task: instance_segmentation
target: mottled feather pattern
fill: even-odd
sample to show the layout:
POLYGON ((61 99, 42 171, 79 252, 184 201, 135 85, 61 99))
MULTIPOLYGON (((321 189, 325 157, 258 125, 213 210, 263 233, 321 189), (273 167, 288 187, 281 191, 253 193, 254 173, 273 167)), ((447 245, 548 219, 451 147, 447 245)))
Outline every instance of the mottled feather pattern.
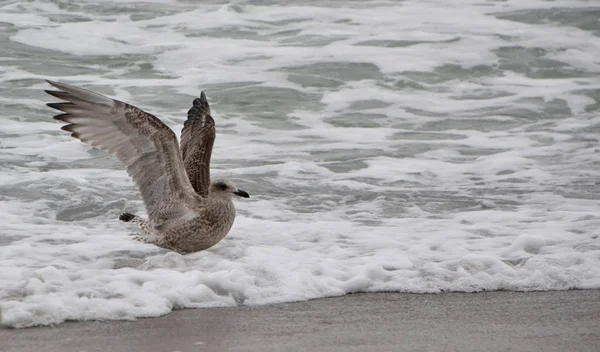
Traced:
POLYGON ((210 159, 215 138, 215 125, 206 96, 203 92, 193 103, 183 128, 180 149, 174 132, 156 117, 136 107, 84 89, 56 82, 47 81, 61 91, 45 91, 65 102, 49 103, 48 106, 63 112, 54 118, 66 122, 62 129, 81 141, 115 155, 124 165, 140 191, 148 214, 148 221, 138 217, 132 223, 141 224, 146 235, 145 240, 182 253, 194 252, 208 248, 219 242, 229 232, 235 217, 235 210, 231 198, 233 194, 248 197, 247 193, 240 190, 229 181, 220 180, 218 186, 212 187, 210 180, 210 159))
POLYGON ((212 118, 210 108, 205 93, 201 92, 200 98, 194 99, 192 108, 188 112, 188 118, 185 122, 182 132, 181 141, 182 154, 185 168, 189 179, 193 187, 198 194, 202 196, 207 196, 210 183, 210 161, 216 132, 214 119, 212 118))
POLYGON ((141 191, 151 222, 158 220, 160 214, 175 208, 186 208, 186 205, 177 202, 179 188, 191 187, 184 172, 176 137, 171 129, 154 116, 128 104, 79 88, 61 84, 56 82, 49 82, 58 88, 63 92, 47 91, 52 95, 68 101, 64 103, 51 103, 47 105, 64 113, 54 118, 70 123, 62 127, 74 137, 93 146, 113 154, 125 165, 128 172, 141 191), (167 202, 158 202, 162 197, 167 202))

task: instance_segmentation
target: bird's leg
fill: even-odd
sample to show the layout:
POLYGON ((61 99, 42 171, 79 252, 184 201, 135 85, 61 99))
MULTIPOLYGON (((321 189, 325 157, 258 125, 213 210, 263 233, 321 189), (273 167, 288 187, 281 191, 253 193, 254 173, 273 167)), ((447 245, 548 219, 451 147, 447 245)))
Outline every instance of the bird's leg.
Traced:
POLYGON ((136 225, 138 225, 142 229, 144 237, 137 236, 133 239, 143 242, 148 242, 147 240, 151 234, 149 227, 148 221, 136 215, 129 213, 123 213, 119 216, 119 220, 136 225))

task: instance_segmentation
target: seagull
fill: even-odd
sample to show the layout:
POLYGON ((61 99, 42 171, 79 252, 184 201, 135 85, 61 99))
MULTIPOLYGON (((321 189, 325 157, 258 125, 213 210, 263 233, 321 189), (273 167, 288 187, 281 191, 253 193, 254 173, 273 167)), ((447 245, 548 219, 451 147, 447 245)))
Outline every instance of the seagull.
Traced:
POLYGON ((147 220, 126 212, 118 217, 121 221, 134 223, 141 227, 143 235, 139 240, 182 253, 192 253, 212 247, 224 238, 232 227, 235 217, 235 209, 232 198, 237 197, 249 198, 249 194, 228 180, 210 180, 210 160, 215 137, 215 126, 205 92, 194 100, 182 130, 180 147, 174 132, 158 118, 136 107, 82 88, 48 80, 47 82, 59 90, 46 90, 45 92, 65 102, 47 103, 47 106, 64 112, 53 118, 68 123, 60 129, 70 132, 72 137, 115 156, 123 163, 128 173, 139 189, 148 215, 147 220))

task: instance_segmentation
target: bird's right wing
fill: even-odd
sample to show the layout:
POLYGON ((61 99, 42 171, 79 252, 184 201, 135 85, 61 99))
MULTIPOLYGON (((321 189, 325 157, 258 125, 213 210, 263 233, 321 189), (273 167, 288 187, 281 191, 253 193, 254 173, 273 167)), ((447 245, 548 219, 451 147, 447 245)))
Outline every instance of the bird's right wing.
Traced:
POLYGON ((193 106, 188 112, 188 118, 185 122, 182 130, 181 141, 181 148, 183 160, 188 177, 194 189, 200 195, 205 197, 208 193, 210 182, 210 162, 212 150, 215 138, 215 123, 210 114, 210 108, 205 93, 201 91, 201 96, 193 101, 193 106))
POLYGON ((158 226, 162 222, 157 219, 179 218, 182 214, 190 214, 186 203, 193 201, 194 192, 184 169, 176 137, 173 131, 156 117, 133 106, 84 89, 52 81, 47 81, 61 91, 45 91, 49 94, 67 102, 46 104, 65 113, 55 116, 56 119, 69 123, 61 128, 70 132, 72 136, 86 143, 115 155, 126 167, 127 171, 139 188, 150 219, 158 226))

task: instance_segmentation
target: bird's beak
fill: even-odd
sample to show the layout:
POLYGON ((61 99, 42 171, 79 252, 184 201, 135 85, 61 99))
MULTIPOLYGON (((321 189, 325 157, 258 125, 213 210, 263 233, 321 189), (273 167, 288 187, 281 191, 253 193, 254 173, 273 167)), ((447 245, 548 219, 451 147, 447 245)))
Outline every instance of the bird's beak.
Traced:
POLYGON ((232 193, 234 194, 241 197, 245 198, 249 198, 250 197, 248 193, 242 190, 239 190, 239 189, 235 192, 232 193))

